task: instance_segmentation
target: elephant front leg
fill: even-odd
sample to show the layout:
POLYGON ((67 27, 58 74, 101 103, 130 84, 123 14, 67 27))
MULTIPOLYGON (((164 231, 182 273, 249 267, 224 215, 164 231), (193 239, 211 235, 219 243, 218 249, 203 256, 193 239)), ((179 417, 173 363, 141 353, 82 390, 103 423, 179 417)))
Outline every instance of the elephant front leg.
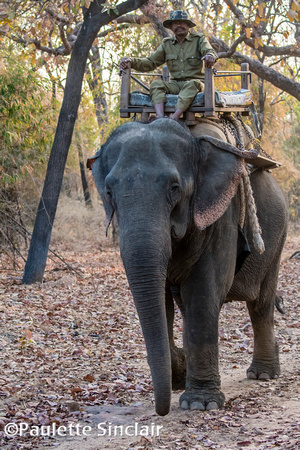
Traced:
MULTIPOLYGON (((166 287, 166 312, 168 328, 169 339, 171 356, 172 378, 172 390, 183 390, 185 386, 186 374, 186 362, 184 350, 183 348, 179 348, 175 345, 174 340, 173 328, 174 322, 174 302, 173 298, 174 294, 171 293, 172 288, 166 287)), ((179 290, 178 293, 179 296, 179 290)))
POLYGON ((201 410, 207 410, 218 409, 222 407, 226 398, 220 389, 220 378, 218 366, 218 326, 219 304, 215 296, 196 297, 190 296, 185 303, 185 316, 186 324, 185 329, 184 344, 186 352, 187 365, 186 384, 185 392, 180 396, 180 405, 182 409, 201 410))

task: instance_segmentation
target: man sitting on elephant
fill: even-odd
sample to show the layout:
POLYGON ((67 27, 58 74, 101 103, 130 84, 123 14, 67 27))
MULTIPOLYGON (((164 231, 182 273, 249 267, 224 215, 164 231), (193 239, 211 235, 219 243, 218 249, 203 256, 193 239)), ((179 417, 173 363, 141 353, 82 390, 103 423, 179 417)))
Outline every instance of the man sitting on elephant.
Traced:
POLYGON ((174 37, 165 38, 162 43, 155 52, 148 57, 144 58, 139 58, 123 57, 120 62, 120 69, 126 69, 129 62, 132 68, 142 72, 147 72, 153 70, 166 62, 170 73, 171 80, 167 82, 160 79, 153 82, 150 88, 150 94, 156 113, 157 118, 164 118, 164 104, 166 101, 166 94, 179 94, 175 112, 170 118, 175 120, 179 119, 183 112, 187 110, 198 92, 204 90, 204 62, 206 67, 213 67, 216 60, 217 56, 206 37, 201 33, 191 33, 189 29, 196 26, 188 17, 187 12, 178 10, 171 12, 170 19, 163 22, 163 25, 173 31, 174 37))

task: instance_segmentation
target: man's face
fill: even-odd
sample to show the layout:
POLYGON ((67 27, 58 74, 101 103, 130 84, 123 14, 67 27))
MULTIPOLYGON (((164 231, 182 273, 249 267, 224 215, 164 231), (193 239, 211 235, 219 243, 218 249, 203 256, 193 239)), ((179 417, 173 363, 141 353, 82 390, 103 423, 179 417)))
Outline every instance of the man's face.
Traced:
POLYGON ((181 38, 185 37, 188 34, 189 30, 189 25, 185 22, 180 20, 178 21, 174 21, 171 26, 171 29, 174 33, 176 37, 181 38))

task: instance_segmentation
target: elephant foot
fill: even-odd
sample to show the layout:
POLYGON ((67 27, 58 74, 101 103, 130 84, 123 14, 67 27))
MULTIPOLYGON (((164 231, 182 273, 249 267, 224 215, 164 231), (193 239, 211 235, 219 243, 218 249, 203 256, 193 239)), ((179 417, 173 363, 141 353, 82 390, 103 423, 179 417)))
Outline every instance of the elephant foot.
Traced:
POLYGON ((247 378, 250 379, 255 379, 263 381, 267 381, 271 379, 275 379, 279 377, 280 373, 280 367, 278 362, 272 365, 273 364, 267 365, 269 364, 260 364, 253 362, 249 368, 247 370, 247 378))
POLYGON ((185 410, 208 410, 218 410, 223 406, 225 401, 225 397, 223 393, 217 389, 213 390, 202 390, 192 389, 190 390, 186 390, 181 396, 179 402, 181 408, 185 410))
POLYGON ((184 390, 185 388, 186 374, 186 363, 184 350, 181 348, 174 347, 176 348, 171 349, 171 353, 172 375, 172 390, 184 390))

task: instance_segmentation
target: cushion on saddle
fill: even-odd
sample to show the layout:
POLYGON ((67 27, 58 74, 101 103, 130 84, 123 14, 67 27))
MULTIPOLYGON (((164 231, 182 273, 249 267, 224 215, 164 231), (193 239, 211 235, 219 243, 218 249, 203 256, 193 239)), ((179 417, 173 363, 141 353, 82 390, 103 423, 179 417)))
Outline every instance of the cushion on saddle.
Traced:
MULTIPOLYGON (((224 107, 229 106, 236 106, 247 105, 251 104, 252 98, 252 94, 250 90, 242 89, 233 92, 229 91, 227 92, 215 91, 215 102, 216 106, 224 107)), ((130 98, 129 102, 130 106, 147 106, 151 107, 152 103, 150 95, 142 93, 141 91, 134 91, 130 94, 130 98)), ((191 106, 200 107, 204 107, 204 98, 205 92, 199 92, 196 96, 191 106)), ((168 94, 166 96, 166 107, 175 107, 178 99, 178 95, 168 94)))

